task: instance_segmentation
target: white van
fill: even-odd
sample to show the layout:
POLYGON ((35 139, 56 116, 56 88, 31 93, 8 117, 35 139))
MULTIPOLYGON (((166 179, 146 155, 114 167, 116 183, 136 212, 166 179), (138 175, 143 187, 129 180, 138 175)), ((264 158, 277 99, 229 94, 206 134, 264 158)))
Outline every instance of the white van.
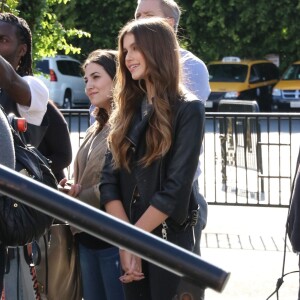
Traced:
POLYGON ((54 57, 46 57, 38 61, 36 61, 35 66, 39 78, 45 83, 49 90, 50 98, 59 107, 68 109, 78 107, 85 108, 89 106, 90 104, 89 100, 85 93, 85 84, 81 70, 81 62, 69 56, 63 55, 58 55, 54 57))

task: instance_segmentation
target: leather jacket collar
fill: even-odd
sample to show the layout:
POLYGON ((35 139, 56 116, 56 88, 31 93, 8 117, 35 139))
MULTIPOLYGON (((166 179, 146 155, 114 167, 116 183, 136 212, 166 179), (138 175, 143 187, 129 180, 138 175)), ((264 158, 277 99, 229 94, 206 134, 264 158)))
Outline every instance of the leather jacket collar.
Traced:
POLYGON ((131 123, 131 127, 128 132, 126 136, 126 137, 130 142, 132 144, 133 148, 136 148, 147 127, 148 127, 149 121, 153 113, 153 107, 148 105, 146 113, 142 116, 142 113, 140 112, 140 108, 139 106, 139 110, 137 110, 135 115, 131 123))

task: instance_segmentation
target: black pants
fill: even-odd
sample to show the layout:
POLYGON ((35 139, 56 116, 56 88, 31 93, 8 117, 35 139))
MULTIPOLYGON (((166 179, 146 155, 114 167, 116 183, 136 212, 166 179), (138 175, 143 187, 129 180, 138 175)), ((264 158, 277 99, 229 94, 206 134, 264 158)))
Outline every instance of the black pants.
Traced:
MULTIPOLYGON (((178 276, 164 269, 143 260, 142 263, 142 270, 145 276, 145 279, 127 284, 124 284, 125 298, 128 300, 171 300, 176 299, 180 300, 180 298, 177 294, 178 289, 181 284, 181 278, 178 276)), ((192 251, 194 244, 194 234, 193 229, 194 228, 190 227, 183 232, 177 233, 172 233, 168 232, 168 241, 169 241, 188 250, 192 251)), ((202 300, 204 298, 199 297, 199 293, 197 292, 197 297, 191 298, 192 299, 202 300)), ((159 230, 156 235, 160 235, 159 230)), ((188 290, 187 293, 191 293, 188 290)))

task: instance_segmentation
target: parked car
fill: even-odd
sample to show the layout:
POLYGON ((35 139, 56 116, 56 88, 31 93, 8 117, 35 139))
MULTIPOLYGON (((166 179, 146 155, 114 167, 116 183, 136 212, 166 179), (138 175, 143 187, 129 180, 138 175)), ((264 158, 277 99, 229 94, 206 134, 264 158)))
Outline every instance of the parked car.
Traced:
POLYGON ((279 70, 275 64, 267 60, 242 60, 237 57, 225 57, 220 61, 215 61, 208 64, 209 78, 211 90, 211 93, 206 103, 206 109, 208 110, 217 111, 219 102, 223 99, 246 100, 257 101, 260 111, 270 111, 272 102, 272 92, 273 86, 279 81, 279 70))
POLYGON ((46 57, 36 62, 35 67, 39 78, 45 83, 49 90, 50 97, 58 107, 65 108, 88 107, 90 103, 88 98, 85 93, 85 85, 81 70, 81 62, 69 56, 63 55, 58 55, 54 57, 46 57))
POLYGON ((287 111, 300 109, 300 61, 296 61, 289 66, 283 74, 279 82, 274 86, 272 94, 273 98, 273 110, 283 110, 287 111))

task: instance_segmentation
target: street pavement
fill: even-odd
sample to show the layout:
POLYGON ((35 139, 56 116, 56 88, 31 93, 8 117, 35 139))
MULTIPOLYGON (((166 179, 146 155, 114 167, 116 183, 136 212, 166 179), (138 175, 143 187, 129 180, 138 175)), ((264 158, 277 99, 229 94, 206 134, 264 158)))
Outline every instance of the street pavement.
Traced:
MULTIPOLYGON (((285 224, 287 216, 287 208, 249 207, 225 206, 219 206, 209 205, 207 226, 203 232, 201 243, 202 258, 207 261, 231 273, 229 280, 225 289, 220 293, 207 288, 205 300, 266 300, 272 293, 275 289, 277 281, 281 276, 283 266, 284 248, 285 224)), ((298 287, 299 281, 299 273, 294 273, 283 277, 284 282, 279 290, 279 299, 275 294, 269 299, 290 300, 297 300, 298 287)), ((288 239, 287 240, 286 253, 284 273, 298 271, 298 258, 296 254, 292 252, 288 239)))

